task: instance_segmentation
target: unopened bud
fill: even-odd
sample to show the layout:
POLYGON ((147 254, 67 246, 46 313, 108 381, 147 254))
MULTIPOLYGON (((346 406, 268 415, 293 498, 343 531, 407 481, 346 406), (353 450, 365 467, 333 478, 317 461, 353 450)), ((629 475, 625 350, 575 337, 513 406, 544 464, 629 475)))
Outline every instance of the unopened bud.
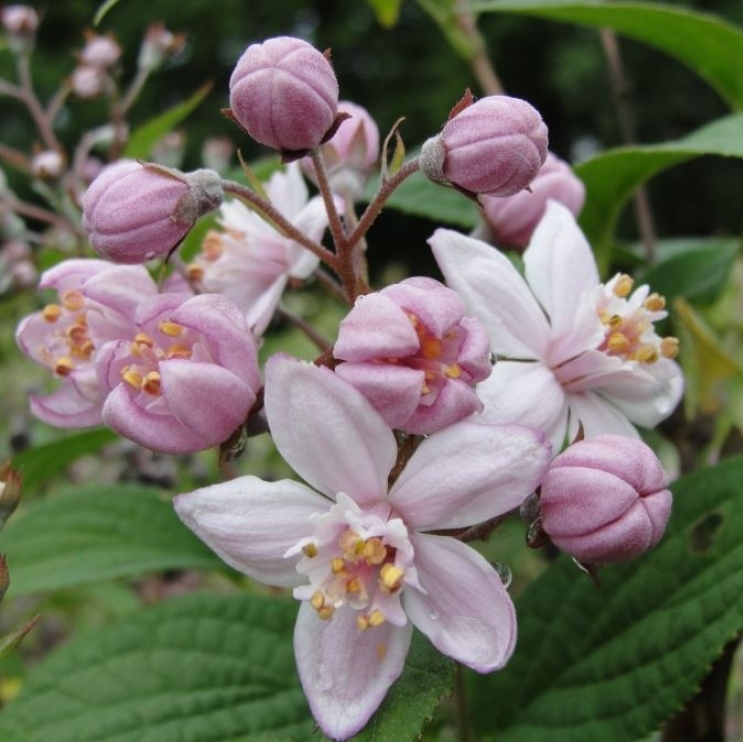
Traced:
POLYGON ((39 22, 39 16, 33 8, 23 5, 8 5, 0 11, 0 20, 4 29, 8 35, 8 40, 11 50, 16 53, 25 53, 31 50, 39 22))
POLYGON ((469 195, 511 196, 526 188, 536 176, 546 157, 548 144, 547 128, 537 110, 524 100, 501 95, 495 95, 483 98, 469 105, 467 99, 445 124, 440 134, 424 142, 420 157, 420 166, 423 173, 436 182, 452 185, 469 195))
POLYGON ((143 70, 152 71, 157 69, 170 57, 174 56, 182 50, 186 42, 186 37, 182 34, 175 34, 170 31, 161 23, 154 23, 148 27, 140 49, 138 60, 138 67, 143 70))
POLYGON ((585 199, 585 188, 582 182, 573 172, 568 164, 549 152, 544 164, 528 189, 506 198, 483 196, 480 201, 493 241, 497 246, 523 249, 527 247, 535 228, 544 214, 549 200, 557 201, 567 207, 575 217, 579 214, 585 199))
POLYGON ((0 467, 0 529, 15 510, 19 503, 21 498, 21 477, 20 473, 12 468, 8 462, 0 467))
POLYGON ((105 73, 101 68, 88 65, 78 65, 73 72, 69 81, 70 88, 75 95, 83 99, 92 99, 101 95, 104 90, 106 82, 106 77, 105 73))
POLYGON ((116 64, 121 56, 121 48, 117 42, 109 36, 104 36, 88 33, 86 37, 86 43, 80 54, 80 61, 82 64, 98 68, 102 70, 108 70, 116 64))
POLYGON ((129 160, 123 160, 106 167, 91 185, 83 197, 83 225, 95 250, 103 257, 115 262, 133 264, 166 257, 173 251, 191 229, 198 218, 218 207, 222 203, 223 195, 220 175, 210 170, 197 170, 187 174, 155 165, 145 165, 129 160))
POLYGON ((65 167, 65 160, 64 156, 61 152, 54 150, 45 150, 35 154, 31 161, 31 171, 34 176, 43 180, 56 180, 63 174, 65 167))
POLYGON ((248 47, 239 60, 230 78, 230 114, 256 141, 279 151, 287 157, 300 155, 314 148, 330 137, 337 126, 338 84, 334 71, 326 56, 301 39, 289 37, 277 37, 248 47))
POLYGON ((632 559, 656 545, 663 534, 671 512, 672 496, 667 487, 667 477, 655 453, 641 440, 617 435, 604 435, 579 441, 555 458, 542 481, 540 499, 541 525, 554 544, 583 564, 598 565, 632 559))

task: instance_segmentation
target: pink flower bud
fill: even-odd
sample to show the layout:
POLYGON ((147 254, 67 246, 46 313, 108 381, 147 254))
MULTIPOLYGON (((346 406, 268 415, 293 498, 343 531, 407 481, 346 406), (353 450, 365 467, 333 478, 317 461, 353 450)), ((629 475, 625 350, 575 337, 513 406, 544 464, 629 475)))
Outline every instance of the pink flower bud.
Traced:
POLYGON ((87 65, 78 65, 73 72, 70 78, 69 83, 74 94, 80 98, 88 100, 96 97, 102 94, 106 81, 106 77, 105 73, 101 68, 87 65))
MULTIPOLYGON (((366 109, 350 101, 341 101, 338 105, 339 112, 350 116, 341 122, 334 136, 321 147, 332 191, 342 195, 347 195, 355 200, 361 196, 367 180, 379 156, 379 131, 376 123, 366 109)), ((301 163, 303 171, 310 179, 315 180, 315 171, 311 158, 305 157, 301 163)))
POLYGON ((653 547, 663 535, 671 511, 672 496, 667 487, 667 476, 652 449, 638 439, 614 435, 604 435, 579 441, 555 458, 542 481, 540 498, 541 526, 556 546, 584 564, 604 564, 632 559, 653 547))
POLYGON ((539 112, 524 100, 500 95, 484 97, 471 105, 466 105, 448 120, 440 134, 424 142, 420 158, 420 168, 431 180, 451 185, 469 194, 480 194, 496 196, 510 196, 525 188, 536 176, 546 157, 548 144, 548 132, 539 112))
POLYGON ((102 36, 89 33, 86 39, 86 43, 80 54, 80 61, 82 64, 98 68, 102 70, 107 70, 113 67, 118 61, 121 55, 121 48, 117 42, 109 36, 102 36))
POLYGON ((0 17, 3 27, 8 34, 17 37, 32 37, 35 33, 38 27, 39 19, 38 15, 34 9, 28 6, 22 5, 8 5, 0 11, 0 17))
POLYGON ((305 41, 290 37, 275 37, 262 43, 249 46, 239 60, 230 79, 230 103, 232 116, 256 141, 285 153, 303 153, 314 148, 332 134, 336 121, 339 87, 333 68, 325 56, 305 41))
POLYGON ((35 154, 31 161, 31 171, 34 176, 43 180, 55 180, 63 174, 65 165, 65 160, 64 156, 61 152, 54 150, 45 150, 35 154))
POLYGON ((345 362, 336 367, 336 373, 357 388, 370 402, 390 427, 418 434, 432 433, 483 409, 473 386, 490 375, 489 344, 485 330, 478 320, 464 316, 465 304, 458 294, 432 279, 416 277, 388 287, 377 293, 362 296, 341 324, 334 352, 335 357, 345 362))
POLYGON ((153 23, 148 28, 139 51, 138 62, 138 67, 143 70, 153 71, 160 67, 168 58, 177 55, 184 47, 186 43, 186 37, 182 34, 175 34, 170 31, 161 23, 153 23))
POLYGON ((123 160, 106 167, 91 185, 83 197, 83 225, 95 250, 102 256, 115 262, 133 264, 166 257, 171 253, 191 229, 198 218, 219 206, 223 196, 220 176, 213 171, 199 170, 186 174, 159 166, 142 164, 129 160, 123 160))
POLYGON ((575 217, 579 214, 585 199, 585 188, 582 182, 573 172, 568 164, 553 154, 549 153, 537 176, 531 183, 528 190, 523 190, 512 196, 505 198, 483 196, 480 201, 494 243, 499 246, 525 249, 528 245, 532 234, 545 212, 548 200, 554 200, 566 206, 575 217))

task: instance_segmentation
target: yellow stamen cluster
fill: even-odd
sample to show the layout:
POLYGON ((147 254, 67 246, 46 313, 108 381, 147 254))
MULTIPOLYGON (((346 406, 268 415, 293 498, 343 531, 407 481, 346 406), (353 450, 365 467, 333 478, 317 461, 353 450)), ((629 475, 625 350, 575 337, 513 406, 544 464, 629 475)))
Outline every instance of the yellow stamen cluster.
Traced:
POLYGON ((44 346, 40 350, 40 355, 48 359, 53 370, 59 376, 66 377, 74 370, 79 362, 89 360, 95 348, 94 344, 88 334, 87 319, 84 311, 85 299, 79 291, 66 291, 60 296, 61 304, 48 304, 41 311, 41 317, 48 323, 62 325, 53 334, 55 348, 60 339, 66 346, 61 355, 57 355, 44 346))
POLYGON ((617 279, 613 287, 613 293, 620 298, 626 298, 631 293, 634 283, 633 279, 628 274, 620 274, 617 279))

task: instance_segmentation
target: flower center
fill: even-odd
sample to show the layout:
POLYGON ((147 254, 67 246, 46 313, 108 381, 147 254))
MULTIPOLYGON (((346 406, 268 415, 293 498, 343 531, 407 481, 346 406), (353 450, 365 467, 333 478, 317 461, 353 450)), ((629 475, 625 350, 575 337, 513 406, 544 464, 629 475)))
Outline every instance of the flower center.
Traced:
POLYGON ((669 336, 661 338, 655 331, 654 322, 667 317, 665 298, 656 293, 648 294, 648 287, 642 287, 633 292, 633 279, 625 274, 619 274, 604 286, 605 290, 598 303, 597 309, 599 318, 605 329, 605 337, 598 349, 609 355, 618 357, 625 360, 649 364, 658 361, 661 357, 674 358, 678 355, 679 345, 677 338, 669 336))
POLYGON ((406 582, 418 583, 412 561, 413 554, 406 527, 398 517, 389 519, 389 507, 383 504, 378 510, 386 507, 388 519, 381 517, 381 512, 363 511, 348 497, 342 494, 328 513, 314 517, 315 530, 312 536, 302 541, 291 552, 304 554, 297 566, 298 571, 308 576, 310 583, 295 590, 295 597, 308 600, 321 619, 329 620, 337 609, 347 605, 358 612, 356 619, 358 630, 366 630, 381 625, 387 620, 402 625, 406 619, 400 603, 400 595, 406 582))
POLYGON ((59 295, 60 304, 47 304, 40 314, 46 322, 53 326, 38 354, 59 377, 69 376, 74 370, 88 361, 96 348, 88 333, 86 304, 84 296, 77 290, 68 290, 59 295))

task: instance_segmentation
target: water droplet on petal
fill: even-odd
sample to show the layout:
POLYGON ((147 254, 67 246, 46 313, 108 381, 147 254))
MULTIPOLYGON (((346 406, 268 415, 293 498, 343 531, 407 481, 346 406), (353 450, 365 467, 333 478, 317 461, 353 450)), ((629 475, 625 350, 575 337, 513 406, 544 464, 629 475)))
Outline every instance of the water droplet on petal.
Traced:
POLYGON ((510 586, 512 579, 512 574, 511 570, 509 566, 505 564, 496 562, 493 565, 499 577, 505 588, 507 588, 510 586))

